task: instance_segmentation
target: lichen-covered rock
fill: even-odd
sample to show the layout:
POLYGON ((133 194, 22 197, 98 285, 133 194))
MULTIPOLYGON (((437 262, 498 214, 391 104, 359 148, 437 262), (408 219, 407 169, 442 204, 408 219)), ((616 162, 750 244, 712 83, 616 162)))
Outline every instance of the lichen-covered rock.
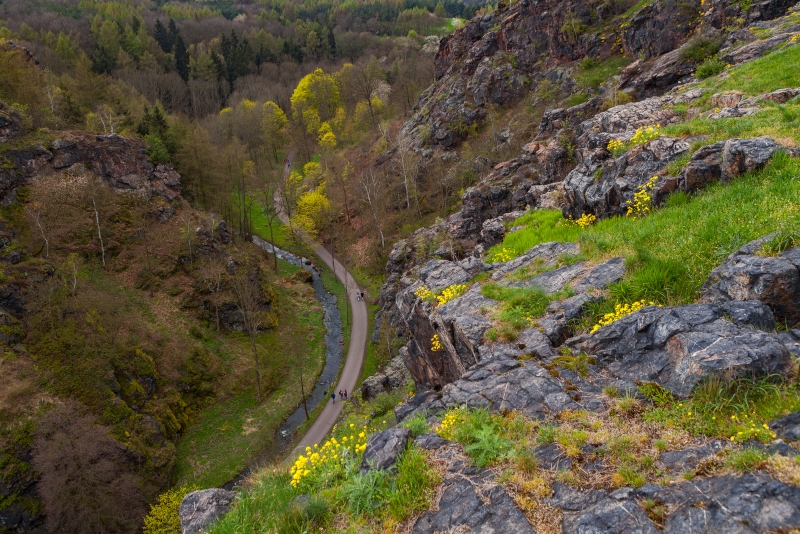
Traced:
POLYGON ((442 391, 441 402, 448 407, 454 407, 466 405, 472 407, 487 407, 494 411, 503 412, 518 410, 532 418, 541 419, 549 415, 554 415, 568 409, 576 409, 580 407, 565 390, 563 384, 551 376, 547 370, 531 361, 518 361, 507 359, 494 359, 481 362, 468 371, 461 379, 445 386, 442 391))
POLYGON ((565 202, 565 214, 577 219, 585 213, 592 213, 601 218, 624 214, 638 189, 671 162, 689 151, 689 142, 664 136, 613 159, 606 149, 609 137, 597 136, 599 144, 590 156, 585 156, 582 163, 568 175, 564 182, 565 202))
POLYGON ((622 279, 625 272, 624 258, 613 258, 599 265, 592 265, 587 262, 580 262, 558 268, 544 273, 527 280, 513 282, 508 285, 519 287, 537 287, 549 294, 555 293, 563 290, 568 286, 577 292, 582 294, 593 289, 602 289, 622 279))
POLYGON ((678 475, 686 473, 690 473, 703 461, 714 457, 722 451, 728 448, 729 442, 724 442, 717 440, 710 443, 668 452, 661 454, 658 459, 659 464, 666 470, 674 475, 678 475))
POLYGON ((458 446, 446 445, 432 450, 433 461, 447 466, 442 486, 442 494, 435 509, 426 512, 415 522, 411 531, 415 534, 433 534, 443 532, 477 532, 485 534, 533 534, 534 531, 506 491, 495 483, 493 471, 486 469, 480 470, 470 467, 470 463, 458 446))
POLYGON ((364 400, 369 400, 383 393, 402 387, 407 383, 408 377, 408 371, 405 366, 402 356, 397 355, 382 372, 373 375, 364 380, 361 387, 362 396, 364 400))
POLYGON ((209 526, 227 512, 235 497, 236 493, 222 489, 213 488, 203 490, 193 491, 186 495, 181 503, 179 511, 182 534, 200 534, 206 532, 209 526))
POLYGON ((774 327, 774 318, 768 307, 757 301, 735 301, 722 304, 699 304, 676 307, 648 307, 620 319, 600 329, 579 345, 581 349, 597 358, 598 363, 616 377, 632 382, 653 381, 669 389, 677 396, 687 396, 702 379, 712 375, 742 376, 747 375, 786 374, 792 367, 792 360, 787 349, 776 335, 758 330, 753 327, 774 327))
POLYGON ((392 468, 396 462, 400 454, 404 451, 411 437, 411 430, 401 427, 394 427, 387 430, 375 433, 369 436, 362 459, 361 468, 362 474, 372 470, 384 470, 392 468))
POLYGON ((758 300, 769 306, 777 319, 791 326, 800 324, 800 246, 789 250, 774 258, 756 255, 764 239, 760 239, 746 245, 732 254, 719 266, 712 271, 703 286, 704 293, 701 302, 722 302, 730 300, 758 300))
POLYGON ((656 534, 660 532, 644 510, 635 500, 626 498, 630 493, 621 489, 608 497, 580 512, 572 513, 565 513, 562 524, 562 533, 567 534, 584 534, 588 533, 597 534, 656 534))

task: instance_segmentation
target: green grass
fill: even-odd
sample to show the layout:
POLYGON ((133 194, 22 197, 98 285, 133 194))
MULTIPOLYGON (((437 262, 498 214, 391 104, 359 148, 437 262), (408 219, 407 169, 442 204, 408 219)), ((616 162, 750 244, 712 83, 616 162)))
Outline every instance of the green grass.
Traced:
POLYGON ((732 68, 726 71, 725 75, 707 79, 698 85, 699 87, 711 89, 707 96, 717 92, 732 90, 737 90, 751 96, 772 91, 783 88, 792 88, 800 86, 800 70, 788 66, 800 64, 800 45, 793 45, 765 56, 732 68))
MULTIPOLYGON (((433 497, 433 488, 438 482, 438 478, 427 462, 427 453, 410 445, 396 463, 397 472, 393 475, 380 471, 373 471, 365 475, 360 474, 361 454, 346 458, 342 467, 335 470, 331 476, 320 476, 312 482, 313 488, 291 486, 287 465, 265 470, 254 477, 253 486, 240 493, 230 512, 209 530, 213 534, 221 534, 247 532, 312 532, 333 530, 333 516, 337 515, 339 525, 343 522, 352 526, 376 526, 387 521, 402 521, 414 513, 427 509, 433 497), (312 500, 304 508, 291 502, 303 492, 313 494, 312 500)), ((370 412, 377 410, 375 402, 348 409, 347 417, 334 429, 333 436, 341 443, 346 439, 353 440, 356 434, 363 429, 370 412)), ((370 431, 378 431, 394 425, 394 417, 388 417, 382 421, 375 419, 370 425, 370 431)), ((388 396, 395 405, 397 397, 388 396)))
POLYGON ((726 460, 724 466, 732 468, 738 471, 744 472, 751 471, 756 468, 767 459, 769 455, 765 451, 755 448, 748 447, 732 453, 726 460))
MULTIPOLYGON (((683 123, 667 126, 662 129, 662 134, 675 137, 704 136, 701 144, 705 145, 734 137, 745 138, 764 136, 772 137, 780 142, 790 140, 790 144, 800 144, 800 103, 793 101, 782 105, 765 106, 765 109, 754 115, 747 117, 711 120, 704 118, 699 118, 683 123)), ((668 172, 672 175, 678 162, 668 167, 668 172)))
POLYGON ((537 287, 525 287, 521 288, 504 286, 496 284, 486 284, 480 287, 483 296, 500 301, 500 305, 494 316, 500 323, 501 336, 509 340, 516 337, 516 333, 532 325, 533 319, 543 314, 551 301, 570 296, 574 293, 568 289, 554 294, 549 295, 537 287))
POLYGON ((772 431, 764 427, 765 423, 800 409, 800 393, 797 383, 786 383, 781 377, 774 376, 761 379, 743 378, 732 380, 717 377, 706 380, 697 387, 690 398, 685 400, 677 400, 667 391, 653 384, 645 384, 639 388, 653 404, 643 415, 644 420, 664 425, 680 427, 694 434, 721 438, 739 442, 756 439, 769 443, 773 438, 772 431))
POLYGON ((617 56, 609 58, 603 61, 598 61, 591 58, 584 59, 580 64, 580 68, 576 74, 576 78, 580 86, 585 87, 597 88, 610 78, 620 73, 624 67, 631 63, 631 58, 617 56))
MULTIPOLYGON (((731 253, 749 241, 783 228, 796 228, 800 223, 800 160, 778 153, 763 170, 737 178, 728 184, 715 184, 694 196, 679 194, 644 219, 616 217, 603 220, 585 230, 565 224, 558 211, 536 210, 517 220, 514 224, 529 223, 529 227, 509 235, 498 248, 512 249, 517 254, 545 241, 580 241, 582 256, 598 261, 615 256, 624 256, 627 260, 627 272, 623 281, 610 287, 610 302, 632 302, 643 299, 673 305, 693 302, 710 271, 731 253)), ((602 312, 607 303, 594 307, 597 314, 602 312)))
POLYGON ((522 230, 507 234, 503 242, 489 249, 484 257, 491 258, 505 249, 511 252, 513 256, 519 256, 534 246, 538 244, 554 241, 576 241, 582 232, 578 226, 569 224, 563 218, 560 211, 554 210, 534 210, 513 221, 509 226, 525 226, 522 230))

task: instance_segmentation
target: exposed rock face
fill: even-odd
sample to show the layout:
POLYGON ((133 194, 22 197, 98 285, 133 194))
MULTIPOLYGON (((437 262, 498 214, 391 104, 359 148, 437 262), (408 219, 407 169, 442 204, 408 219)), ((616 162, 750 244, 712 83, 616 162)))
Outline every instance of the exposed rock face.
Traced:
POLYGON ((629 381, 653 381, 669 389, 677 396, 686 396, 705 377, 715 374, 747 375, 784 374, 791 368, 792 361, 788 351, 777 336, 753 328, 775 329, 774 317, 768 307, 757 301, 732 301, 722 304, 700 304, 669 308, 647 307, 600 329, 579 345, 581 349, 597 358, 600 365, 608 369, 614 376, 629 381))
MULTIPOLYGON (((85 133, 64 133, 62 138, 55 140, 47 147, 40 145, 31 148, 11 149, 1 155, 12 163, 13 169, 5 171, 6 176, 0 175, 0 197, 4 196, 36 174, 72 170, 78 172, 84 169, 97 175, 118 192, 129 193, 148 198, 154 195, 160 196, 169 201, 178 199, 181 191, 180 176, 172 167, 161 164, 156 166, 149 162, 144 150, 145 144, 142 140, 114 135, 97 135, 85 133)), ((13 120, 10 125, 2 126, 4 119, 0 119, 0 132, 16 132, 13 120)), ((3 111, 0 116, 8 117, 3 111)))
POLYGON ((783 484, 758 471, 740 476, 733 475, 717 476, 667 487, 649 484, 634 491, 628 488, 615 492, 602 501, 580 512, 564 514, 563 532, 650 532, 654 534, 658 532, 678 533, 689 532, 765 532, 800 524, 800 488, 783 484), (676 507, 666 518, 663 530, 658 530, 636 500, 649 499, 676 507))
POLYGON ((760 239, 749 243, 733 254, 721 265, 713 270, 703 286, 704 294, 700 302, 722 302, 730 300, 758 300, 769 306, 777 319, 791 326, 800 324, 800 246, 789 250, 776 257, 765 257, 756 255, 765 239, 760 239))
POLYGON ((446 407, 454 407, 466 405, 472 407, 488 407, 501 413, 517 410, 534 419, 541 419, 548 415, 555 415, 567 409, 579 409, 578 405, 563 388, 563 384, 551 376, 547 370, 540 366, 531 362, 498 358, 479 363, 459 380, 443 387, 441 403, 446 407))
POLYGON ((800 412, 794 412, 785 417, 774 421, 769 426, 780 438, 791 441, 796 441, 800 440, 800 412))
POLYGON ((408 428, 394 427, 393 428, 372 434, 368 439, 362 459, 361 468, 362 473, 366 473, 370 470, 385 470, 394 466, 400 454, 404 451, 411 437, 411 432, 408 428))
POLYGON ((22 119, 20 115, 7 107, 4 103, 0 101, 0 143, 6 143, 24 134, 24 131, 21 123, 22 119))
MULTIPOLYGON (((682 58, 680 48, 696 30, 700 2, 687 4, 670 0, 647 4, 634 14, 616 32, 600 34, 590 30, 597 24, 608 22, 621 13, 615 6, 587 1, 567 3, 540 3, 524 0, 511 4, 501 4, 495 13, 474 19, 451 35, 443 38, 434 60, 436 81, 420 98, 415 107, 415 115, 404 124, 402 136, 446 148, 454 147, 466 136, 470 125, 483 121, 488 104, 511 105, 545 80, 552 84, 570 87, 569 63, 584 57, 605 58, 616 51, 614 40, 628 56, 641 58, 627 69, 622 78, 622 89, 633 91, 639 98, 661 93, 690 77, 697 65, 682 58), (573 34, 566 30, 568 23, 588 30, 573 34)), ((707 27, 724 28, 743 18, 750 22, 770 20, 783 15, 791 5, 785 0, 769 0, 745 13, 738 4, 725 1, 713 2, 702 16, 707 27)), ((552 125, 565 118, 567 125, 572 119, 559 111, 543 122, 543 132, 554 132, 552 125)), ((583 105, 597 110, 600 104, 594 99, 583 105)))
POLYGON ((412 529, 413 534, 432 534, 440 532, 461 532, 466 531, 490 534, 533 534, 534 532, 523 515, 503 488, 495 484, 493 474, 489 469, 479 470, 469 467, 469 463, 457 447, 443 440, 435 443, 430 439, 429 447, 435 460, 447 466, 443 482, 444 490, 436 510, 427 511, 417 520, 412 529))
POLYGON ((217 488, 213 488, 191 492, 184 497, 179 510, 182 534, 200 534, 206 532, 210 525, 226 513, 235 497, 235 493, 217 488))
POLYGON ((381 394, 404 386, 408 380, 408 372, 403 361, 402 357, 399 355, 394 358, 386 369, 369 377, 362 383, 361 390, 363 399, 368 400, 373 398, 381 394))

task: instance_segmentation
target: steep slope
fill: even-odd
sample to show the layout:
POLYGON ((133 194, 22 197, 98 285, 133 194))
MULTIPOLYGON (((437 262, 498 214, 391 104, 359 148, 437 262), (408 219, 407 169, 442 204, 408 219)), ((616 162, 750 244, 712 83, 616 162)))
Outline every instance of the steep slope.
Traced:
MULTIPOLYGON (((0 507, 3 529, 10 532, 79 531, 130 531, 140 525, 149 501, 173 483, 177 474, 192 481, 201 476, 232 477, 270 440, 281 421, 300 400, 294 366, 306 365, 308 375, 317 376, 324 361, 322 318, 311 287, 284 266, 275 274, 262 265, 262 253, 249 243, 235 240, 219 217, 191 209, 182 198, 180 177, 170 166, 150 164, 143 140, 81 131, 28 131, 24 115, 0 103, 0 195, 2 203, 0 299, 3 349, 0 364, 4 378, 0 391, 2 501, 0 507), (215 403, 227 410, 227 425, 259 427, 253 430, 237 428, 235 436, 224 430, 210 441, 241 444, 245 452, 223 459, 213 456, 208 438, 195 434, 191 448, 196 468, 178 473, 177 441, 192 425, 214 417, 205 410, 215 403), (268 400, 262 408, 256 402, 254 358, 241 311, 244 304, 257 322, 260 365, 262 392, 268 400), (289 362, 294 350, 304 358, 289 362), (309 331, 306 336, 296 336, 299 328, 309 331)), ((182 466, 194 461, 183 456, 182 466)))

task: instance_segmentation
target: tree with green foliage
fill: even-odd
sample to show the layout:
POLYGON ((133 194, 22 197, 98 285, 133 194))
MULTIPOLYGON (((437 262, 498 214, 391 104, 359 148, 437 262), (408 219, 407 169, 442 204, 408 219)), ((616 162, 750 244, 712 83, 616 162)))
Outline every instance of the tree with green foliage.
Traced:
POLYGON ((288 124, 288 120, 282 109, 273 102, 269 101, 262 104, 262 126, 266 143, 272 153, 276 163, 278 163, 278 151, 285 143, 285 137, 284 133, 285 129, 288 124))
POLYGON ((439 1, 436 5, 434 11, 434 15, 440 18, 445 18, 447 14, 446 11, 445 7, 442 1, 440 0, 439 1))

